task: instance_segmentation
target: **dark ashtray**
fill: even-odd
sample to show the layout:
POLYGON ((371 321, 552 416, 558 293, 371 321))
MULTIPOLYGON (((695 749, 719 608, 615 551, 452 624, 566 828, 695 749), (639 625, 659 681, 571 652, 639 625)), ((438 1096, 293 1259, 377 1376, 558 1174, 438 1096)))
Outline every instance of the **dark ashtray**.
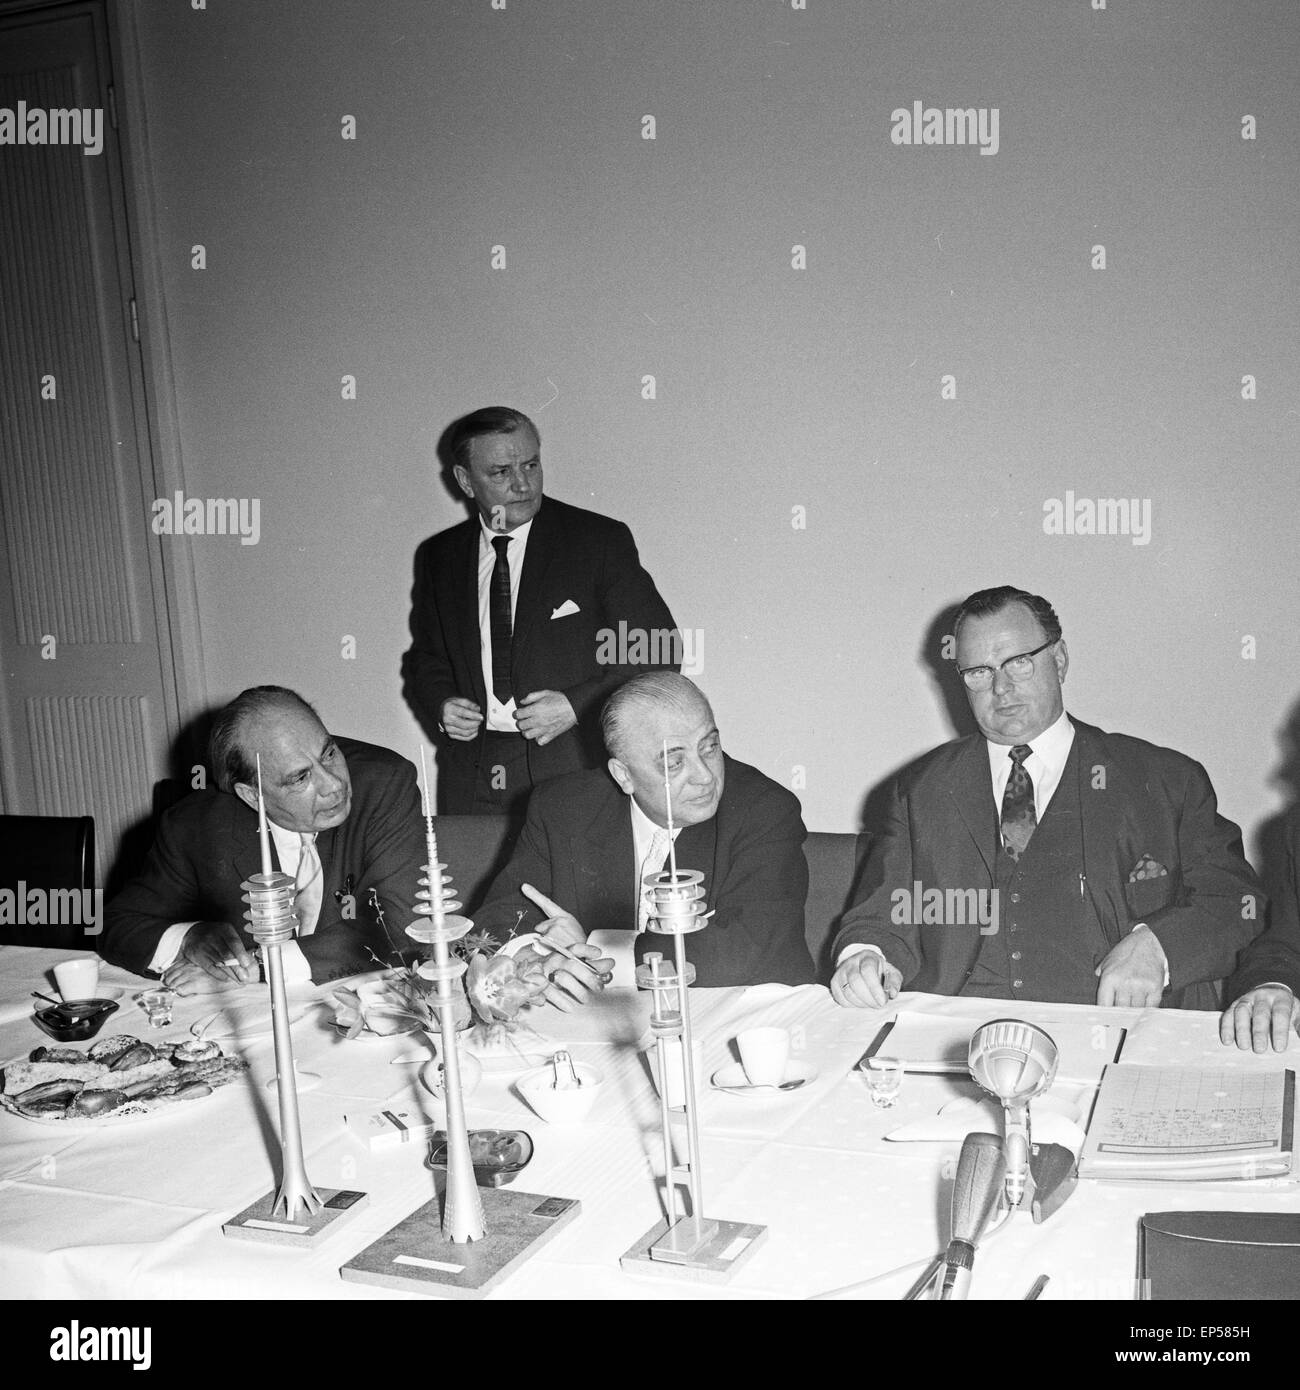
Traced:
POLYGON ((109 1016, 119 1008, 118 1002, 110 1000, 88 1000, 48 1007, 34 1012, 31 1018, 41 1030, 54 1039, 61 1042, 83 1041, 95 1036, 109 1016))
MULTIPOLYGON (((500 1187, 506 1185, 530 1162, 534 1149, 532 1138, 523 1130, 469 1130, 468 1135, 471 1161, 477 1185, 485 1187, 500 1187)), ((425 1167, 445 1170, 447 1166, 447 1134, 443 1131, 435 1131, 430 1137, 430 1148, 425 1167)))

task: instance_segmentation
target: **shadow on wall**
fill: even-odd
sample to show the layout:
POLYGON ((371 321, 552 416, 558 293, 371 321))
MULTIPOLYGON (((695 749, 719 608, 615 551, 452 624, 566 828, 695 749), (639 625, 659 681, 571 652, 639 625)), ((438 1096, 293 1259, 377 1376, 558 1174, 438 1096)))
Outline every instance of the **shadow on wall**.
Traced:
POLYGON ((166 775, 154 784, 151 810, 125 830, 114 864, 105 867, 104 888, 106 899, 110 899, 142 868, 153 842, 161 816, 194 788, 195 767, 203 767, 207 785, 215 785, 207 761, 207 740, 212 721, 221 706, 215 706, 187 722, 173 744, 169 754, 166 775))
POLYGON ((1283 797, 1283 806, 1260 826, 1256 834, 1255 862, 1271 899, 1283 891, 1295 891, 1286 881, 1286 845, 1300 811, 1300 699, 1277 734, 1281 761, 1269 780, 1280 789, 1283 797))
MULTIPOLYGON (((918 651, 918 666, 928 673, 931 694, 941 708, 954 739, 976 732, 976 727, 962 683, 956 674, 955 661, 945 654, 945 642, 952 632, 953 622, 965 596, 940 609, 927 628, 918 651)), ((896 777, 919 759, 910 760, 895 767, 866 793, 860 806, 859 828, 878 835, 887 818, 890 787, 896 777)))

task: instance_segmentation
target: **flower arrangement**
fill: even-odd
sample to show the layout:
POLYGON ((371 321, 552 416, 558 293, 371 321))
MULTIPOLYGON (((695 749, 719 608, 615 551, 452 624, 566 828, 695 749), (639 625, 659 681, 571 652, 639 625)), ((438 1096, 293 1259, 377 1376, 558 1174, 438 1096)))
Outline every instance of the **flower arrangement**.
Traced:
POLYGON ((520 1012, 541 1001, 549 983, 542 969, 542 957, 530 949, 513 956, 502 954, 500 943, 485 934, 470 933, 457 944, 458 952, 468 963, 465 987, 471 1006, 480 1019, 487 1041, 497 1040, 517 1028, 520 1012))
MULTIPOLYGON (((509 1035, 519 1027, 521 1012, 541 1000, 549 983, 542 969, 542 955, 526 950, 515 956, 502 954, 502 943, 486 933, 469 933, 451 948, 468 964, 462 987, 458 986, 457 1029, 474 1027, 477 1043, 495 1047, 509 1044, 509 1035)), ((419 1029, 432 1033, 440 1029, 436 984, 419 974, 419 963, 432 955, 432 947, 424 947, 416 960, 393 967, 369 951, 376 965, 386 970, 381 993, 364 995, 357 989, 335 989, 335 1025, 347 1040, 363 1034, 390 1035, 419 1029)), ((368 900, 381 929, 385 927, 383 910, 376 891, 371 887, 368 900)), ((513 938, 524 915, 521 911, 509 936, 513 938)))

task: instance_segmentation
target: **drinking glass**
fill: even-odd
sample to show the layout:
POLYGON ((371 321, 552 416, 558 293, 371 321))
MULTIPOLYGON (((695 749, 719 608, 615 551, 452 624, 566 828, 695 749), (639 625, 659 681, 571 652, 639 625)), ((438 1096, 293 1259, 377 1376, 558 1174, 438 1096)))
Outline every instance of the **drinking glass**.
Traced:
POLYGON ((172 1021, 174 1004, 176 996, 174 991, 164 988, 144 992, 138 996, 138 1002, 146 1014, 150 1028, 161 1028, 169 1026, 172 1021))
POLYGON ((873 1104, 878 1108, 889 1108, 895 1105, 900 1091, 904 1072, 903 1062, 899 1058, 883 1056, 873 1056, 861 1059, 858 1066, 865 1079, 873 1104))

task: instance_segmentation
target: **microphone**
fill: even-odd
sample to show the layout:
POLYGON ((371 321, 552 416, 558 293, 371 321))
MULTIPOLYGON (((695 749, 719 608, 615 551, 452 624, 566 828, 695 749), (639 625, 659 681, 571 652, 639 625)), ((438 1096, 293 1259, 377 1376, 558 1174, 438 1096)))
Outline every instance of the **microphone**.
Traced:
POLYGON ((952 1194, 951 1213, 951 1236, 944 1259, 944 1274, 939 1296, 941 1300, 964 1299, 967 1295, 976 1248, 1002 1191, 1006 1167, 1002 1142, 996 1135, 981 1132, 968 1134, 963 1142, 952 1194))
POLYGON ((997 1019, 979 1027, 972 1036, 968 1056, 969 1073, 978 1085, 1003 1103, 1004 1119, 1007 1200, 1012 1209, 1018 1206, 1024 1197, 1029 1167, 1030 1139, 1028 1101, 1048 1089, 1055 1077, 1059 1054, 1055 1042, 1042 1029, 1021 1020, 997 1019))

